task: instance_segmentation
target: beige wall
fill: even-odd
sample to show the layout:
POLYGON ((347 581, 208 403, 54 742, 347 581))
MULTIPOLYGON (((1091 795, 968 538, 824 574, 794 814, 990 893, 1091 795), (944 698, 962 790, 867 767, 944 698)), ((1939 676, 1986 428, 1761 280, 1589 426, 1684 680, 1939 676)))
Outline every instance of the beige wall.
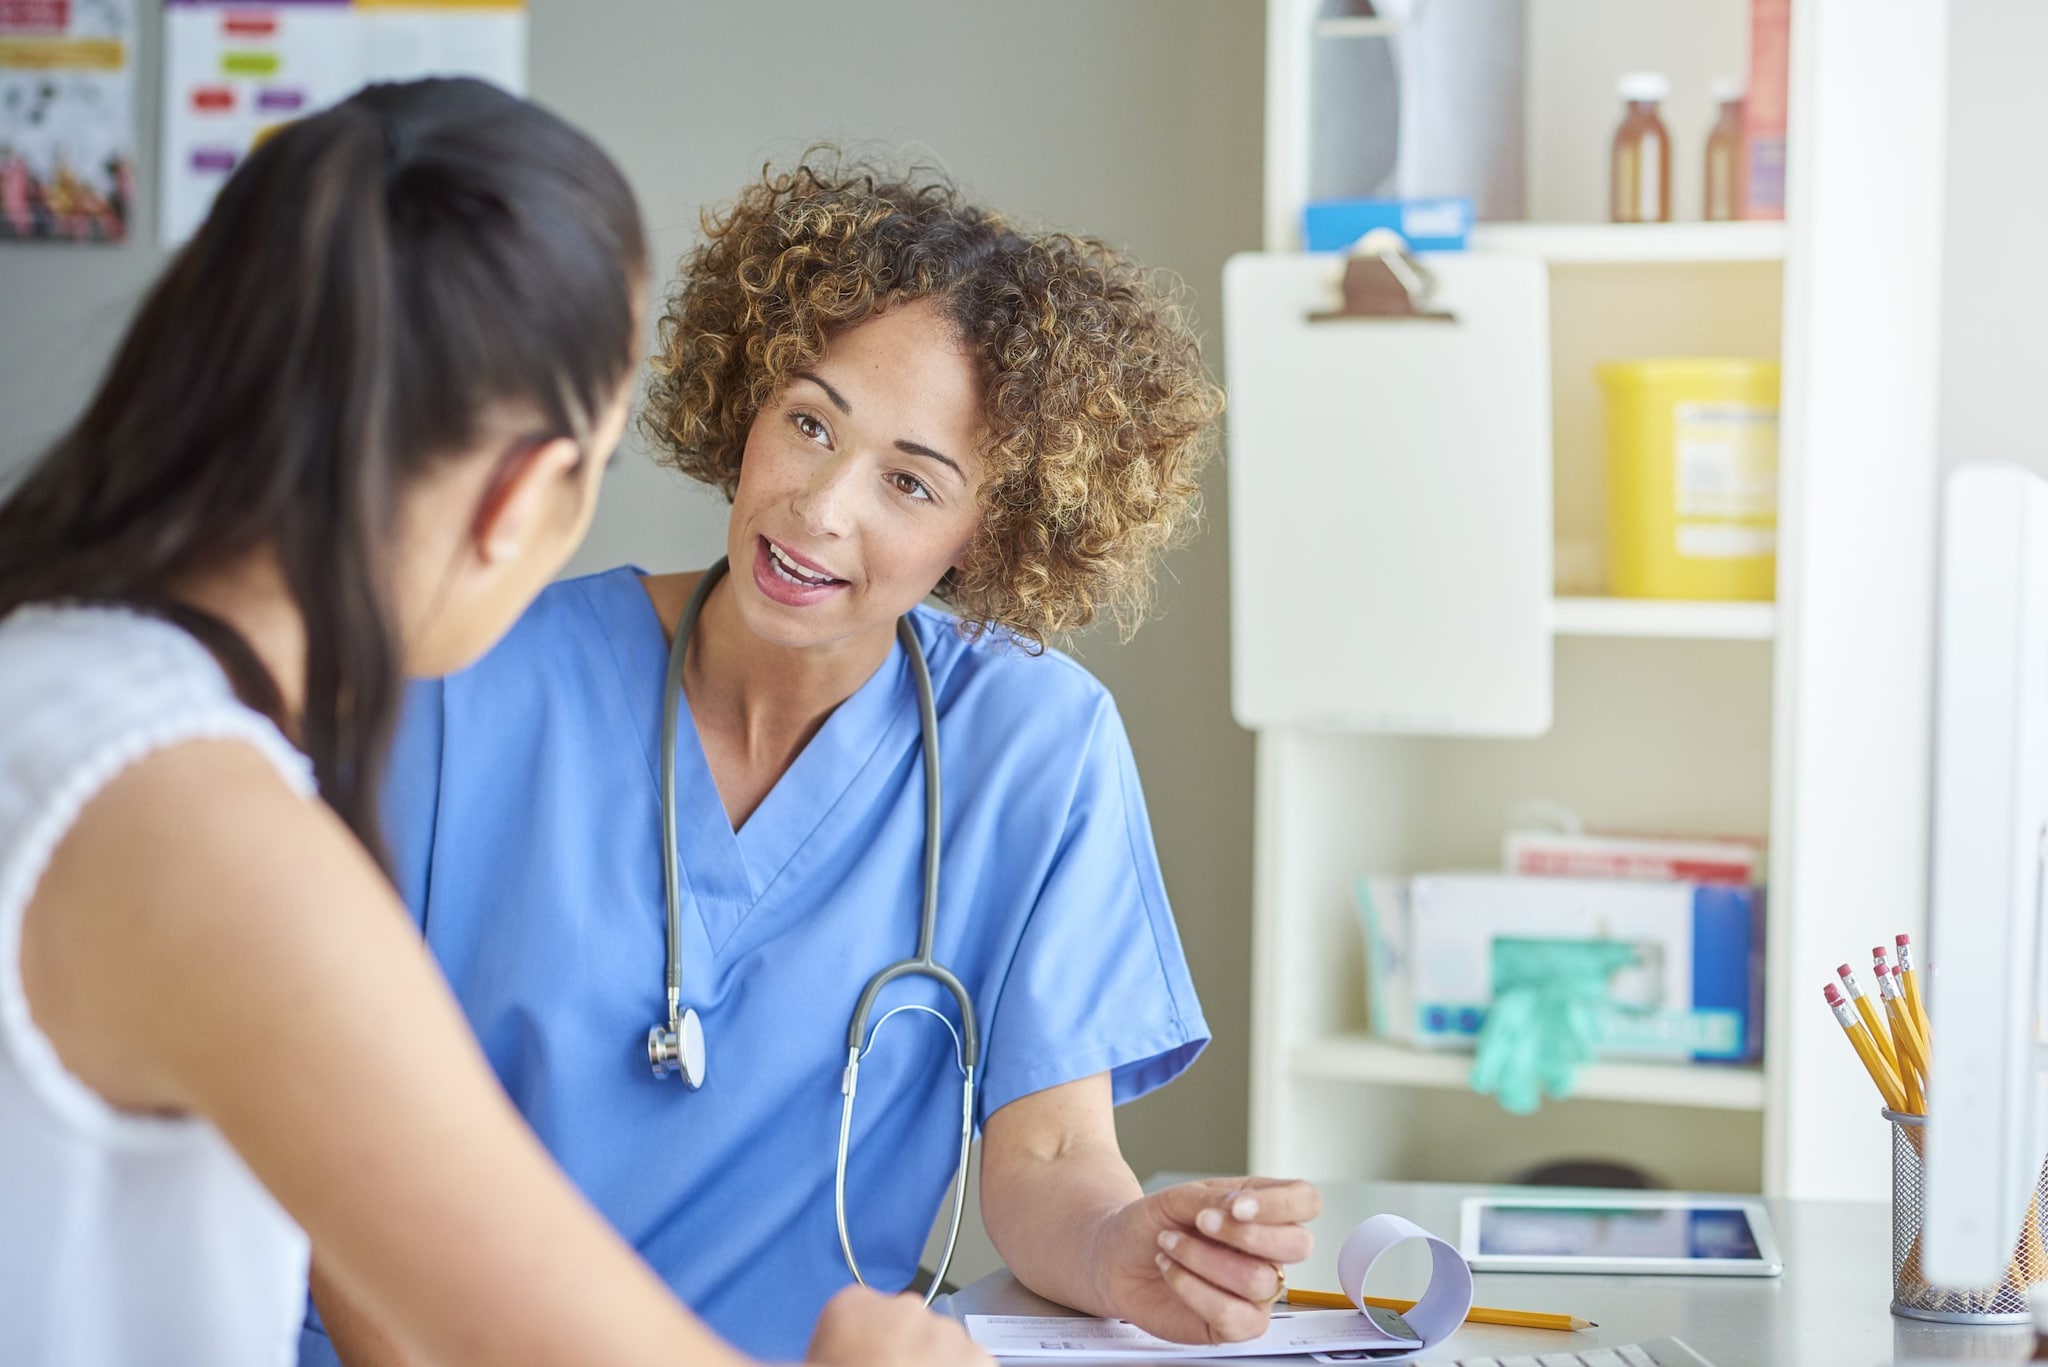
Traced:
MULTIPOLYGON (((531 93, 592 133, 627 169, 653 228, 661 273, 693 240, 699 206, 728 196, 769 158, 786 158, 820 137, 914 146, 951 168, 973 193, 1020 216, 1102 235, 1185 277, 1221 375, 1219 273, 1228 253, 1258 246, 1264 7, 1249 0, 890 0, 890 4, 818 0, 531 0, 531 93)), ((1252 744, 1228 717, 1227 586, 1221 468, 1211 471, 1208 530, 1168 565, 1163 615, 1125 646, 1102 634, 1079 643, 1079 653, 1116 693, 1132 734, 1168 883, 1216 1042, 1185 1080, 1122 1113, 1126 1148, 1141 1175, 1166 1168, 1231 1170, 1244 1162, 1252 744)), ((0 246, 0 471, 22 462, 73 414, 162 252, 149 243, 117 247, 0 246)), ((722 541, 722 507, 631 455, 609 477, 604 504, 578 570, 632 561, 654 570, 703 565, 722 541)), ((145 5, 143 161, 155 147, 155 7, 145 5)), ((145 167, 140 188, 148 238, 153 177, 145 167)))

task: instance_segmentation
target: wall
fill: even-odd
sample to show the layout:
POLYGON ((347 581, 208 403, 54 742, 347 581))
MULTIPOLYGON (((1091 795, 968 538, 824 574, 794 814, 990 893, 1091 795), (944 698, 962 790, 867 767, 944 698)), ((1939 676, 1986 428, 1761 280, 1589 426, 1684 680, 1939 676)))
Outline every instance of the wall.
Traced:
MULTIPOLYGON (((653 230, 660 275, 694 240, 699 208, 730 195, 769 159, 786 159, 820 137, 912 147, 950 167, 974 194, 1029 219, 1094 232, 1185 278, 1221 375, 1219 281, 1224 257, 1259 242, 1263 8, 1243 0, 1046 0, 1002 6, 919 0, 861 4, 703 0, 532 0, 530 93, 591 132, 631 176, 653 230)), ((1126 645, 1100 632, 1077 643, 1078 652, 1119 697, 1144 779, 1163 864, 1216 1043, 1184 1081, 1122 1113, 1126 1150, 1137 1170, 1239 1168, 1245 1145, 1251 740, 1229 720, 1225 529, 1221 468, 1211 471, 1208 530, 1169 563, 1160 595, 1165 614, 1126 645)), ((0 247, 0 476, 32 455, 74 414, 162 254, 153 243, 156 6, 145 3, 139 241, 114 248, 0 247)), ((571 571, 633 561, 653 571, 702 566, 722 545, 723 507, 629 451, 611 475, 593 534, 571 571)))
POLYGON ((1945 234, 1940 264, 1942 282, 1940 445, 1943 468, 1965 461, 2012 461, 2048 476, 2048 441, 2044 443, 2038 405, 2041 377, 2048 372, 2048 330, 2041 325, 2048 299, 2048 255, 2041 252, 2041 225, 2048 220, 2048 168, 2037 155, 2015 154, 2048 126, 2048 92, 2028 54, 2038 54, 2048 39, 2048 9, 2019 0, 1953 6, 1950 12, 1945 234))

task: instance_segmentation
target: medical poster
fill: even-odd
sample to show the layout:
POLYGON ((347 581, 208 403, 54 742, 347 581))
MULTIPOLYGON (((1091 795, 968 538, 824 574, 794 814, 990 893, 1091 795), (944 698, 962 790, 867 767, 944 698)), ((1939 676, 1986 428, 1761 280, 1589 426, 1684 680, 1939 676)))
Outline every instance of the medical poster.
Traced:
POLYGON ((0 0, 0 239, 99 242, 122 240, 128 232, 135 139, 132 68, 137 0, 0 0))
POLYGON ((526 16, 523 0, 285 0, 275 3, 224 0, 165 0, 161 232, 165 246, 179 245, 195 231, 230 172, 267 133, 282 124, 338 102, 368 83, 436 75, 474 75, 521 94, 525 92, 526 16))

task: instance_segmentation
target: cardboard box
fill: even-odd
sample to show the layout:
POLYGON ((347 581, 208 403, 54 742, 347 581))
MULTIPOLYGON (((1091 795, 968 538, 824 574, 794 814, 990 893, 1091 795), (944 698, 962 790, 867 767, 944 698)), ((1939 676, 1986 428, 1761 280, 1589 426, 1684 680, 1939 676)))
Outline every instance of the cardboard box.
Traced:
POLYGON ((1389 228, 1403 236, 1412 251, 1464 250, 1474 219, 1474 202, 1467 198, 1450 197, 1429 199, 1352 199, 1312 201, 1304 207, 1304 244, 1308 251, 1345 251, 1375 228, 1389 228))
POLYGON ((1785 207, 1790 54, 1790 0, 1751 0, 1750 71, 1744 106, 1744 161, 1745 170, 1744 217, 1751 219, 1783 219, 1785 207))
POLYGON ((1420 875, 1410 881, 1408 903, 1411 1010, 1415 1043, 1426 1047, 1471 1048, 1490 1005, 1493 942, 1499 938, 1625 941, 1636 948, 1635 963, 1613 975, 1602 1023, 1602 1056, 1747 1062, 1762 1056, 1762 892, 1759 888, 1696 883, 1464 874, 1420 875))

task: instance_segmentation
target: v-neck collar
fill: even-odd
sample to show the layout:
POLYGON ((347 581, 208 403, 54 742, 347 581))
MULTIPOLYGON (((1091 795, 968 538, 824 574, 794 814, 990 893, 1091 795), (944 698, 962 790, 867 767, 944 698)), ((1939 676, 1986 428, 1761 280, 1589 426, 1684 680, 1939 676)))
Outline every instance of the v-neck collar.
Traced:
MULTIPOLYGON (((714 953, 723 947, 893 734, 906 729, 915 736, 915 704, 902 645, 892 641, 888 656, 851 696, 836 707, 736 833, 714 783, 686 693, 680 700, 675 759, 676 836, 685 902, 694 902, 714 953)), ((627 695, 634 700, 654 799, 658 805, 662 690, 669 646, 666 632, 635 568, 617 570, 601 605, 627 695)))

